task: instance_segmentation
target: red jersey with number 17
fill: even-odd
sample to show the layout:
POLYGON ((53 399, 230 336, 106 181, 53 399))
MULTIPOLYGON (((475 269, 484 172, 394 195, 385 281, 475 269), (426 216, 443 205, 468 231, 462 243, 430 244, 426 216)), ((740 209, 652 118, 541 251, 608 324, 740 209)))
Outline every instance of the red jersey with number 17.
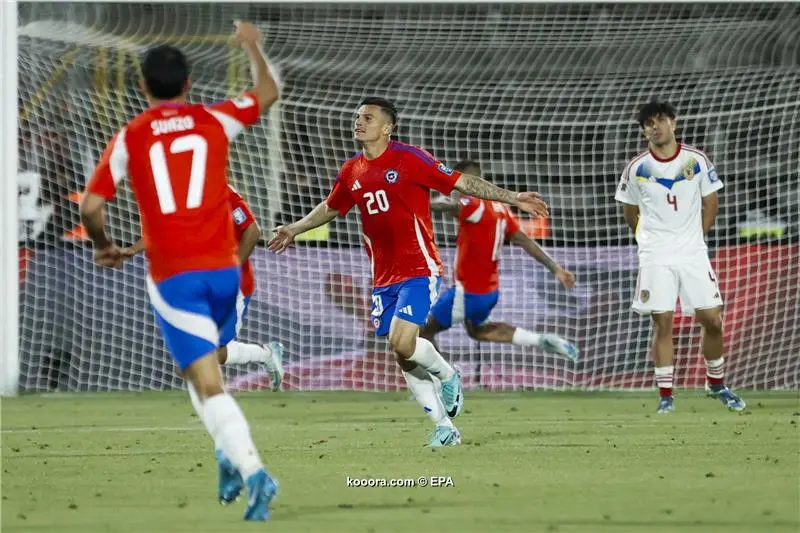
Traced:
POLYGON ((465 293, 476 294, 487 294, 495 291, 499 288, 498 265, 501 251, 506 239, 520 230, 519 222, 511 213, 505 204, 466 196, 460 199, 459 220, 459 231, 457 239, 456 281, 462 285, 465 293))
POLYGON ((197 104, 167 104, 147 109, 129 122, 110 142, 87 187, 87 192, 97 194, 109 200, 113 199, 120 182, 128 177, 140 212, 143 238, 152 277, 156 282, 185 271, 219 269, 238 265, 237 246, 228 191, 227 174, 229 145, 246 126, 254 124, 261 114, 255 94, 245 93, 239 98, 208 106, 197 104))
MULTIPOLYGON (((229 185, 229 201, 232 212, 237 242, 241 242, 245 230, 255 222, 255 218, 247 203, 234 187, 229 185)), ((255 280, 251 258, 249 258, 242 263, 240 289, 244 297, 252 296, 255 290, 255 280)))
POLYGON ((434 240, 430 209, 430 190, 434 189, 449 195, 462 173, 448 168, 423 149, 392 140, 386 150, 377 158, 369 160, 361 153, 345 162, 326 201, 327 205, 345 215, 354 205, 358 206, 361 216, 365 247, 371 263, 373 283, 376 288, 392 285, 416 277, 441 276, 442 264, 434 240))

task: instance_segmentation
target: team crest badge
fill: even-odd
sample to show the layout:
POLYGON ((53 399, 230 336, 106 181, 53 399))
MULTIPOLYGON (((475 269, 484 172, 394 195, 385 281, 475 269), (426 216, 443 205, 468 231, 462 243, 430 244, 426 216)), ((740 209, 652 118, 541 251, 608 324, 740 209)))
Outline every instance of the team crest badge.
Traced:
POLYGON ((374 318, 372 322, 373 322, 373 324, 376 329, 380 327, 381 322, 379 318, 374 318))
POLYGON ((391 169, 386 172, 384 177, 387 182, 391 184, 393 184, 397 182, 399 178, 399 174, 397 170, 393 169, 391 169))
POLYGON ((695 172, 694 168, 696 164, 696 160, 694 158, 690 158, 684 170, 684 175, 687 180, 692 180, 695 176, 695 172))
POLYGON ((642 290, 640 294, 640 300, 644 303, 646 303, 649 299, 650 295, 649 290, 642 290))

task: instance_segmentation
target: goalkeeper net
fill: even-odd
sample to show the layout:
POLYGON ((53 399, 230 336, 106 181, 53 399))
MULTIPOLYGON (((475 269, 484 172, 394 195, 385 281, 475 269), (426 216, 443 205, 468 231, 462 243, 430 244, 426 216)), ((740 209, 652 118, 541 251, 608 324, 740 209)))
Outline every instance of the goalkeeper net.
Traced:
MULTIPOLYGON (((708 152, 726 186, 709 246, 724 300, 729 383, 735 387, 796 388, 800 382, 799 258, 797 241, 800 126, 800 72, 797 67, 800 15, 793 4, 607 5, 349 4, 335 5, 19 4, 20 195, 20 383, 23 390, 161 389, 182 386, 152 318, 144 284, 146 263, 142 257, 118 271, 96 268, 77 216, 77 198, 110 136, 146 105, 136 89, 138 56, 150 45, 169 41, 182 47, 194 62, 192 100, 207 101, 233 96, 249 85, 245 55, 228 40, 231 19, 255 20, 265 32, 267 53, 282 75, 283 95, 265 119, 233 147, 230 179, 245 196, 264 229, 298 219, 325 198, 340 164, 357 150, 351 138, 353 112, 362 97, 386 96, 400 107, 399 139, 422 146, 451 166, 463 158, 476 159, 492 182, 518 190, 538 190, 551 204, 550 220, 524 220, 526 230, 578 278, 578 287, 570 292, 519 250, 507 248, 501 258, 501 299, 491 318, 570 339, 582 350, 577 365, 537 350, 471 341, 459 326, 438 337, 444 354, 461 366, 467 387, 497 389, 538 387, 637 388, 652 386, 649 322, 629 310, 636 277, 636 250, 613 197, 622 168, 645 147, 632 117, 638 105, 656 96, 671 100, 679 111, 679 138, 708 152)), ((390 390, 404 386, 383 341, 371 333, 369 264, 362 249, 356 212, 312 233, 282 257, 257 247, 253 255, 258 285, 240 341, 263 343, 276 338, 286 345, 287 388, 390 390)), ((703 386, 698 326, 678 311, 675 325, 678 386, 703 386)), ((129 190, 123 189, 107 216, 113 237, 123 246, 139 236, 137 211, 129 190)), ((264 388, 267 381, 257 366, 226 368, 229 385, 242 389, 264 388)), ((452 271, 456 227, 451 220, 433 218, 448 276, 452 271)))

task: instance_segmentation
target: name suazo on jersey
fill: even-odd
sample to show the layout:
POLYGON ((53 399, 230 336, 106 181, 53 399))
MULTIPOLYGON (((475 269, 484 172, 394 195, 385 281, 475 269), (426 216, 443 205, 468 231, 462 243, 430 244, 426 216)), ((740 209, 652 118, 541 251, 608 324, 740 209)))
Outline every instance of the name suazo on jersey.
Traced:
MULTIPOLYGON (((240 242, 245 231, 249 227, 255 222, 255 218, 247 203, 234 187, 229 186, 229 201, 233 216, 236 239, 237 243, 240 242)), ((249 256, 241 266, 241 289, 242 295, 246 298, 252 296, 255 290, 255 280, 252 262, 249 256)))
POLYGON ((462 285, 465 293, 478 294, 486 294, 496 291, 499 285, 498 276, 498 263, 501 251, 506 239, 520 230, 519 223, 504 204, 466 196, 459 199, 461 206, 459 213, 459 230, 457 240, 457 253, 455 275, 456 281, 462 285))
POLYGON ((374 286, 380 288, 418 277, 442 276, 442 263, 435 245, 430 210, 430 190, 434 189, 448 195, 462 174, 448 168, 423 149, 392 140, 388 148, 377 159, 369 160, 360 154, 345 162, 326 201, 328 206, 344 216, 355 204, 360 209, 365 247, 370 259, 374 286))
POLYGON ((636 232, 640 265, 671 265, 687 262, 700 255, 708 255, 702 228, 702 198, 722 188, 723 184, 718 177, 715 168, 705 153, 688 145, 680 144, 677 153, 669 159, 660 159, 651 152, 647 151, 632 159, 623 172, 615 197, 617 201, 640 206, 640 217, 636 232))
POLYGON ((208 106, 197 104, 167 104, 148 109, 130 121, 114 138, 108 146, 87 187, 87 191, 112 200, 122 179, 128 178, 139 207, 144 245, 149 260, 151 277, 156 282, 185 271, 218 269, 239 265, 227 180, 227 171, 229 144, 246 126, 254 124, 259 118, 259 106, 255 95, 246 92, 239 98, 208 106))

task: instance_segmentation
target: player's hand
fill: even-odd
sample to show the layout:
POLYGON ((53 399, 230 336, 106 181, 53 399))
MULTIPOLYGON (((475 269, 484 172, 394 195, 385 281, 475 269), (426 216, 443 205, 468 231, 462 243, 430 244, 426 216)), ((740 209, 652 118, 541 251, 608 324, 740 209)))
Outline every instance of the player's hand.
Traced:
POLYGON ((549 216, 549 211, 547 205, 539 193, 533 192, 522 192, 517 194, 515 204, 520 210, 536 216, 549 216))
POLYGON ((268 249, 273 252, 278 253, 284 252, 294 241, 295 234, 288 226, 284 225, 273 229, 274 237, 268 242, 268 249))
POLYGON ((110 268, 118 268, 123 263, 121 252, 119 248, 114 244, 113 244, 101 249, 96 249, 94 253, 94 260, 97 265, 110 268))
POLYGON ((117 267, 121 266, 124 262, 130 260, 137 255, 137 251, 132 247, 126 247, 119 250, 120 254, 120 258, 117 267))
POLYGON ((238 45, 253 44, 260 44, 263 40, 263 35, 259 29, 252 23, 244 22, 240 20, 236 20, 234 23, 235 30, 234 31, 234 40, 238 45))
POLYGON ((574 288, 576 284, 576 280, 574 274, 569 271, 562 268, 559 268, 555 275, 564 288, 570 289, 574 288))

